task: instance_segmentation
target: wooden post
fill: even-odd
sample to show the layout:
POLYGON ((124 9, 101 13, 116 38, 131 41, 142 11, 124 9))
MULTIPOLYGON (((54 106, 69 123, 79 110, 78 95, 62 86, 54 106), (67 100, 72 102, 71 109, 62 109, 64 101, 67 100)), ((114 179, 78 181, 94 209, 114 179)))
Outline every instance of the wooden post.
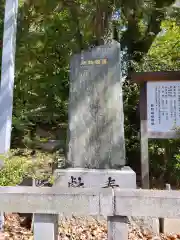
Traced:
POLYGON ((148 147, 148 143, 147 124, 147 110, 146 91, 146 83, 145 83, 141 86, 140 105, 140 119, 141 137, 141 180, 142 188, 147 189, 149 189, 149 160, 148 147))

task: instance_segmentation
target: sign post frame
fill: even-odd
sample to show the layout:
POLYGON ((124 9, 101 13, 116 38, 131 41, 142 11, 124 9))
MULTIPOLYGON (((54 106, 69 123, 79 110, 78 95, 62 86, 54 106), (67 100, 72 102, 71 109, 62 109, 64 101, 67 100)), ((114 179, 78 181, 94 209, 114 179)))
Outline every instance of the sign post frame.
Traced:
POLYGON ((150 184, 149 183, 149 166, 148 145, 148 139, 164 139, 177 138, 178 134, 175 133, 174 135, 167 133, 160 135, 158 132, 156 135, 156 133, 152 135, 148 133, 148 127, 147 106, 147 91, 148 91, 147 87, 147 83, 150 82, 166 82, 179 81, 180 83, 180 71, 168 71, 164 72, 145 72, 133 73, 131 76, 132 82, 139 84, 140 84, 140 90, 141 88, 140 95, 140 121, 141 143, 141 180, 142 188, 147 189, 149 189, 150 184))

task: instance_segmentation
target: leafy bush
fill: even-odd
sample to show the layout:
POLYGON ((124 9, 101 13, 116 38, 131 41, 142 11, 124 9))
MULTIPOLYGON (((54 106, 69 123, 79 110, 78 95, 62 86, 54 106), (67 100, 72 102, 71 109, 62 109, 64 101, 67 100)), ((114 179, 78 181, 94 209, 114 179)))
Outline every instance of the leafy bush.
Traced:
POLYGON ((170 183, 173 187, 179 188, 180 186, 180 147, 179 149, 180 143, 180 139, 175 139, 177 140, 154 140, 150 141, 149 147, 150 155, 150 172, 153 185, 157 187, 157 186, 164 187, 165 182, 166 183, 170 183))
POLYGON ((52 163, 53 156, 54 155, 45 153, 43 154, 42 152, 38 152, 35 157, 30 156, 31 151, 26 149, 26 150, 17 149, 15 150, 10 152, 9 156, 7 157, 2 157, 4 161, 4 165, 1 171, 0 172, 0 186, 14 186, 20 184, 24 178, 28 178, 43 179, 49 179, 49 181, 53 181, 51 174, 51 168, 47 165, 52 163))

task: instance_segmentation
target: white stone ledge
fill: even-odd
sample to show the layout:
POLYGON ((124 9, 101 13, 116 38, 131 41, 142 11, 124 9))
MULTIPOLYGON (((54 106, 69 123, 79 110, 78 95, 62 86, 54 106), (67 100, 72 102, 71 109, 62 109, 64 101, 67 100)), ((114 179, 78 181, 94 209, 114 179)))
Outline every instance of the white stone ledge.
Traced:
POLYGON ((97 189, 75 188, 61 188, 61 189, 54 187, 51 188, 47 187, 40 188, 26 187, 18 187, 0 187, 0 210, 4 212, 34 213, 55 214, 63 215, 67 216, 74 215, 84 216, 93 215, 97 215, 112 214, 112 189, 97 189), (103 201, 107 203, 104 208, 101 203, 103 201))
POLYGON ((36 213, 52 214, 67 215, 65 216, 75 215, 79 216, 96 215, 110 216, 115 215, 124 216, 145 217, 180 218, 180 191, 154 190, 115 189, 102 189, 93 188, 89 189, 85 188, 58 188, 54 187, 50 188, 46 187, 41 188, 25 187, 0 187, 0 210, 6 212, 36 213))
POLYGON ((172 190, 173 191, 161 190, 136 190, 132 189, 122 190, 116 189, 115 192, 116 203, 116 207, 115 211, 116 215, 126 216, 143 217, 155 217, 160 218, 158 217, 165 218, 180 218, 180 191, 176 191, 172 190))

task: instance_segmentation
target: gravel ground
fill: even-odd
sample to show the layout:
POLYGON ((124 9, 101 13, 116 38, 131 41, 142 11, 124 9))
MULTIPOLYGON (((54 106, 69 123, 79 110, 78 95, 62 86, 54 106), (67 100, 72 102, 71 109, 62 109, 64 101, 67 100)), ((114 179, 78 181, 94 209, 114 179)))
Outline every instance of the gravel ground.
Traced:
MULTIPOLYGON (((107 228, 106 221, 100 221, 93 219, 77 218, 73 217, 70 219, 66 218, 60 223, 59 228, 59 240, 103 240, 107 239, 107 228)), ((31 231, 27 229, 20 226, 20 222, 21 220, 18 215, 14 214, 6 215, 6 220, 4 233, 0 234, 0 240, 33 240, 33 235, 31 231)), ((129 239, 132 240, 180 240, 180 235, 167 235, 169 236, 162 235, 158 237, 153 236, 151 233, 143 231, 134 226, 130 225, 129 228, 129 239)))

